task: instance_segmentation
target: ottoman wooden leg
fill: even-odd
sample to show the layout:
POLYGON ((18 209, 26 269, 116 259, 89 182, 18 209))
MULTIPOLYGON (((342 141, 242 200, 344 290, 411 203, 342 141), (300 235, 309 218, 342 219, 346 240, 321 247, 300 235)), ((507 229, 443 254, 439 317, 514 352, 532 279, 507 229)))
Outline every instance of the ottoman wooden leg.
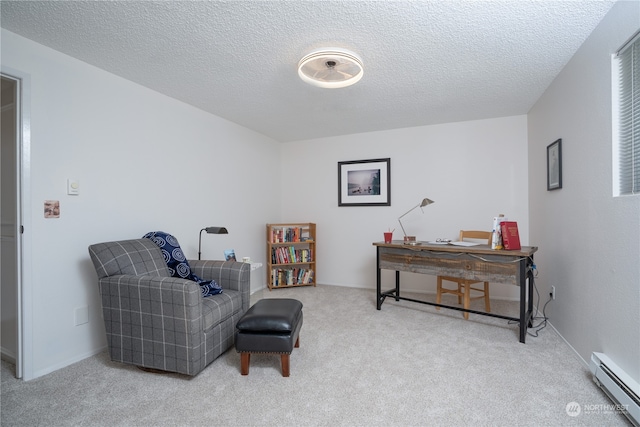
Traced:
POLYGON ((241 375, 248 375, 249 371, 250 359, 250 353, 246 352, 242 352, 244 353, 241 353, 241 375))
POLYGON ((300 347, 300 343, 299 340, 300 342, 299 335, 296 341, 294 346, 295 348, 299 348, 300 347))
POLYGON ((281 357, 282 377, 289 377, 290 375, 290 355, 288 354, 282 354, 281 357))

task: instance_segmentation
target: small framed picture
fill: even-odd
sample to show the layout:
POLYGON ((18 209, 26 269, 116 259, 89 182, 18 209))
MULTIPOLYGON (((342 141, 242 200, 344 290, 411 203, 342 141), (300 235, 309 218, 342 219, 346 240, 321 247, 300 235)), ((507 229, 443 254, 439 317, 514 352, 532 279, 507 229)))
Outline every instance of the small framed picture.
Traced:
POLYGON ((45 200, 44 205, 44 217, 47 218, 59 218, 60 216, 60 202, 57 200, 45 200))
POLYGON ((338 162, 338 206, 390 206, 391 202, 390 195, 390 158, 379 159, 338 162))
POLYGON ((562 140, 560 139, 547 146, 547 190, 549 191, 562 188, 562 140))
POLYGON ((228 249, 224 251, 225 259, 227 261, 236 261, 236 257, 234 249, 228 249))

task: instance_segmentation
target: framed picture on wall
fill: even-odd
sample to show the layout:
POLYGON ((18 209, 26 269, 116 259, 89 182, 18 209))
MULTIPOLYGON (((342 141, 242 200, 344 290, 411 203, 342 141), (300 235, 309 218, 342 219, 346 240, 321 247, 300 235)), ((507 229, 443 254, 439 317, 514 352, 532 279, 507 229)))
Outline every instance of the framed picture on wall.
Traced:
POLYGON ((549 191, 562 188, 562 140, 560 139, 547 146, 547 190, 549 191))
POLYGON ((390 195, 390 158, 350 161, 346 161, 338 162, 338 206, 390 206, 391 202, 390 195))

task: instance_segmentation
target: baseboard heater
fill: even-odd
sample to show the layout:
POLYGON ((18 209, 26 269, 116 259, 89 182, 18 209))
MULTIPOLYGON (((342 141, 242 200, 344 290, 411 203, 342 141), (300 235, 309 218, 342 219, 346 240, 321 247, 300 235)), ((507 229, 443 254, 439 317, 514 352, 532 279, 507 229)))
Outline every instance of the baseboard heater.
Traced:
POLYGON ((640 385, 627 374, 607 356, 605 354, 595 352, 591 354, 590 368, 594 382, 604 391, 613 402, 620 406, 621 411, 626 415, 635 427, 640 426, 640 385))

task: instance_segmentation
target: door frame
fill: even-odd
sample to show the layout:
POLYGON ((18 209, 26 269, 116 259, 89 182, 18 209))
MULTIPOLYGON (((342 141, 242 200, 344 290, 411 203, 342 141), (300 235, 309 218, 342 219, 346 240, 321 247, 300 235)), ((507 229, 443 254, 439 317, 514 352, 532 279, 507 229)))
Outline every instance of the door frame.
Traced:
POLYGON ((29 74, 1 65, 0 72, 3 77, 13 80, 17 83, 16 98, 16 183, 16 214, 17 222, 16 226, 17 270, 16 274, 17 282, 17 332, 16 377, 25 380, 34 379, 33 352, 33 305, 31 251, 31 238, 32 234, 30 177, 31 173, 31 80, 29 74))

